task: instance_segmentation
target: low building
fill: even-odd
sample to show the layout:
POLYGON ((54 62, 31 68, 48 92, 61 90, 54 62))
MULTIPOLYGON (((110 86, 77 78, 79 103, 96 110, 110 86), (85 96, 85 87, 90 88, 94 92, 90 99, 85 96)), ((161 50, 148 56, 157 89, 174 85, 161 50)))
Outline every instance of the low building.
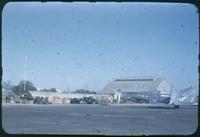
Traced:
POLYGON ((63 93, 59 92, 50 92, 34 91, 29 91, 33 97, 34 98, 38 97, 42 97, 44 100, 44 98, 48 98, 48 101, 53 104, 68 104, 70 103, 70 99, 75 99, 73 98, 80 99, 85 97, 89 98, 87 97, 91 97, 95 99, 99 100, 103 97, 101 96, 107 96, 109 95, 99 94, 84 94, 76 93, 72 93, 68 92, 70 93, 62 92, 63 93))

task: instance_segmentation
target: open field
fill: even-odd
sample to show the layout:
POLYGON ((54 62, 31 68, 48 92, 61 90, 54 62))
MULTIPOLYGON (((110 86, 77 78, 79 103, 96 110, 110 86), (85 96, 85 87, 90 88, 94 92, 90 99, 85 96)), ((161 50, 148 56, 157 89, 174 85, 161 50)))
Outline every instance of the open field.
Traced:
POLYGON ((17 133, 18 134, 24 133, 25 134, 87 134, 125 135, 140 135, 142 134, 149 135, 168 134, 166 135, 175 134, 191 134, 196 131, 198 122, 197 115, 198 110, 197 107, 182 107, 179 109, 169 109, 141 107, 117 105, 110 106, 88 105, 23 105, 2 105, 2 121, 3 129, 8 133, 13 134, 17 133))

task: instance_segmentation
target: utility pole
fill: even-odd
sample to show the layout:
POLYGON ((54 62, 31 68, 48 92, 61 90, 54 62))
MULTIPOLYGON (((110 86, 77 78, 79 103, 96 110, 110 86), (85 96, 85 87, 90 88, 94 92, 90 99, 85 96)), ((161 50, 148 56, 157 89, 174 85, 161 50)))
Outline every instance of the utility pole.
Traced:
POLYGON ((24 91, 26 91, 26 86, 27 72, 27 56, 25 56, 25 60, 24 71, 24 91))

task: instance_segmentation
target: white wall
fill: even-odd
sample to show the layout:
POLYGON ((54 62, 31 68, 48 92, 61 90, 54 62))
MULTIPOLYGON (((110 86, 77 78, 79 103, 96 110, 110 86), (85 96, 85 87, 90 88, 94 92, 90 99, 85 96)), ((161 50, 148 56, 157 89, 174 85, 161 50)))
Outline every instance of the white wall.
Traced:
POLYGON ((97 99, 101 99, 102 96, 107 96, 109 95, 101 94, 84 94, 70 93, 66 93, 50 92, 46 92, 34 91, 30 91, 31 95, 35 98, 37 96, 46 98, 44 97, 48 97, 48 101, 52 102, 53 103, 63 103, 63 100, 65 97, 66 103, 69 103, 70 98, 78 98, 89 97, 91 96, 97 99))

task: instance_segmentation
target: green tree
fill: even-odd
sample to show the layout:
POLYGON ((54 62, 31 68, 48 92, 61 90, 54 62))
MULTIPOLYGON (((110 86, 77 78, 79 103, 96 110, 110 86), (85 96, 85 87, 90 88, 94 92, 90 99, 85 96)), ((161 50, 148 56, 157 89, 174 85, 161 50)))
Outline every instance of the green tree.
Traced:
POLYGON ((56 92, 58 91, 54 88, 50 88, 52 89, 44 89, 41 91, 46 92, 56 92))
POLYGON ((33 83, 29 81, 25 81, 23 80, 21 81, 20 81, 18 85, 12 87, 12 90, 15 94, 20 95, 24 90, 24 83, 25 85, 25 90, 28 91, 33 91, 37 90, 36 87, 34 87, 33 83))
POLYGON ((56 92, 58 91, 54 88, 51 88, 50 91, 52 92, 56 92))
POLYGON ((96 92, 95 91, 91 91, 82 89, 77 89, 79 90, 74 91, 74 93, 87 94, 96 94, 96 92))

